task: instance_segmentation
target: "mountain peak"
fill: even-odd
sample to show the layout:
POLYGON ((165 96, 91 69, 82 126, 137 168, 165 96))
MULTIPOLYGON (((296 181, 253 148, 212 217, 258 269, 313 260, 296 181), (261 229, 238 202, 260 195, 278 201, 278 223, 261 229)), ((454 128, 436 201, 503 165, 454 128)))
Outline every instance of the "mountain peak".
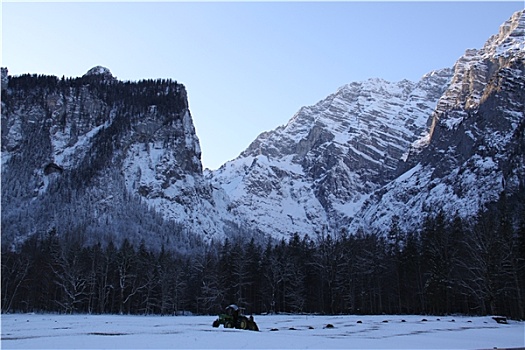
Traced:
POLYGON ((492 36, 487 42, 484 47, 485 52, 491 55, 499 56, 503 56, 505 57, 509 55, 509 51, 525 51, 525 10, 523 10, 515 13, 505 22, 500 26, 498 34, 492 36))
POLYGON ((112 74, 110 70, 108 68, 101 66, 95 66, 87 71, 87 73, 82 77, 91 76, 100 76, 104 78, 105 79, 111 80, 115 79, 112 74))

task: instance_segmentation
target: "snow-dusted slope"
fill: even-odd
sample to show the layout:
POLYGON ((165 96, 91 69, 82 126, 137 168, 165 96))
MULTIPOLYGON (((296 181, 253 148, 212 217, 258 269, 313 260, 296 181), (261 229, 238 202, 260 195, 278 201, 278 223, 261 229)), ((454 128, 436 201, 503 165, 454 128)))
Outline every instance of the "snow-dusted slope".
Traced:
POLYGON ((127 190, 131 193, 137 194, 150 206, 162 214, 166 218, 180 222, 187 226, 191 231, 204 237, 222 236, 221 223, 222 215, 217 212, 215 202, 220 194, 212 192, 210 187, 203 177, 200 159, 200 147, 189 111, 185 110, 180 119, 167 126, 163 120, 159 120, 155 106, 151 106, 148 114, 133 126, 134 136, 143 142, 132 142, 126 148, 122 165, 122 169, 127 190))
POLYGON ((395 214, 400 218, 402 226, 407 229, 421 226, 422 216, 433 215, 442 208, 449 216, 456 215, 465 218, 473 216, 489 202, 497 200, 501 192, 514 193, 525 183, 525 161, 523 151, 525 143, 523 134, 525 125, 525 10, 515 14, 501 26, 498 34, 491 37, 481 50, 468 50, 457 62, 454 68, 454 76, 450 86, 440 99, 437 105, 428 137, 416 142, 421 147, 412 149, 406 163, 399 168, 404 174, 375 193, 357 214, 351 227, 374 231, 383 231, 395 214))
POLYGON ((170 247, 186 244, 180 236, 175 239, 175 231, 180 230, 167 222, 183 224, 188 234, 207 238, 223 236, 222 221, 229 215, 217 212, 217 208, 224 208, 220 192, 213 191, 203 176, 200 158, 201 151, 189 110, 184 86, 170 80, 123 82, 116 80, 107 68, 95 67, 81 78, 61 79, 51 76, 22 76, 8 79, 6 68, 2 71, 2 242, 20 241, 33 234, 55 231, 62 235, 80 232, 89 243, 110 238, 120 241, 125 238, 139 243, 143 238, 149 245, 170 247))
POLYGON ((497 199, 502 190, 512 193, 524 184, 523 136, 524 118, 524 11, 514 14, 480 50, 467 50, 453 68, 432 72, 416 83, 405 81, 394 83, 376 79, 346 85, 314 106, 302 108, 286 125, 262 134, 240 156, 207 176, 215 187, 223 189, 231 200, 228 209, 237 219, 273 236, 284 237, 295 232, 311 235, 323 231, 335 231, 348 226, 351 233, 363 228, 366 232, 387 232, 394 215, 399 217, 401 226, 406 230, 419 229, 426 215, 434 215, 442 208, 450 218, 457 214, 464 218, 474 215, 488 203, 497 199))
POLYGON ((262 134, 236 159, 227 163, 209 176, 214 186, 223 189, 229 196, 231 203, 228 208, 234 216, 273 236, 287 236, 295 232, 311 235, 327 229, 332 230, 346 224, 360 207, 369 194, 394 178, 398 163, 408 150, 409 145, 428 130, 428 122, 438 100, 448 85, 452 71, 445 69, 427 74, 417 83, 403 81, 394 83, 376 79, 345 85, 336 92, 313 106, 302 108, 286 125, 262 134))

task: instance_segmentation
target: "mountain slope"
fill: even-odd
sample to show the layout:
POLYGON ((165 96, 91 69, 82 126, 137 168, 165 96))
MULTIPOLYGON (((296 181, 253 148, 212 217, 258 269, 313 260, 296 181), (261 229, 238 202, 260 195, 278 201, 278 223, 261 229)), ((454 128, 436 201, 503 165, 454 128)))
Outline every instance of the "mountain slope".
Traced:
POLYGON ((138 82, 122 82, 113 77, 108 69, 96 66, 80 78, 60 80, 52 76, 25 75, 18 77, 7 77, 7 70, 2 71, 2 243, 21 241, 31 235, 53 231, 63 235, 81 235, 78 239, 92 243, 112 239, 120 242, 125 238, 139 242, 143 239, 152 247, 177 242, 186 245, 193 235, 202 236, 217 234, 220 224, 212 217, 202 213, 215 210, 214 194, 202 175, 199 144, 190 115, 184 86, 170 80, 146 80, 138 82))
POLYGON ((412 150, 406 161, 398 170, 405 173, 373 195, 356 216, 356 220, 352 224, 354 229, 360 228, 377 232, 382 231, 395 215, 399 217, 402 226, 406 229, 420 226, 422 216, 433 215, 441 209, 450 216, 457 215, 462 218, 473 217, 489 203, 496 201, 502 191, 511 195, 522 190, 525 183, 525 160, 524 156, 525 142, 523 134, 525 123, 525 10, 515 14, 501 26, 498 34, 491 37, 481 50, 468 50, 457 62, 454 68, 454 76, 450 86, 440 99, 434 112, 429 137, 419 142, 427 147, 412 150))
POLYGON ((503 190, 511 194, 523 187, 524 69, 524 12, 518 12, 502 25, 498 34, 490 38, 481 50, 467 50, 453 68, 433 72, 425 76, 417 83, 406 81, 392 83, 377 79, 347 85, 314 106, 302 108, 286 125, 262 134, 237 158, 207 176, 215 187, 224 189, 231 201, 228 209, 239 220, 243 220, 262 231, 277 237, 286 237, 293 233, 312 234, 349 228, 350 232, 387 232, 395 216, 404 230, 420 229, 424 217, 444 210, 449 218, 459 215, 464 218, 474 216, 489 203, 496 201, 503 190))
POLYGON ((346 85, 314 106, 302 108, 286 125, 262 134, 236 159, 226 164, 208 176, 215 187, 223 188, 231 200, 229 207, 230 212, 266 233, 276 236, 287 236, 296 232, 313 234, 326 230, 333 230, 349 222, 369 194, 394 178, 398 163, 408 148, 428 127, 429 118, 451 77, 451 70, 445 69, 425 75, 418 84, 406 80, 394 83, 376 79, 346 85))

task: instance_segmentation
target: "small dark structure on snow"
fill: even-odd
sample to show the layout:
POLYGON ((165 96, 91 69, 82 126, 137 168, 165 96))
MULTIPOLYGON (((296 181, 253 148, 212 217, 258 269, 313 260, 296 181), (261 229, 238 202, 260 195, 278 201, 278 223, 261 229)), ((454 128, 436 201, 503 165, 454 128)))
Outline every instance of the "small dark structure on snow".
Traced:
POLYGON ((498 316, 495 316, 491 318, 497 322, 497 323, 502 324, 508 324, 507 318, 505 317, 498 316))
POLYGON ((226 313, 220 314, 218 318, 213 322, 212 326, 216 328, 220 326, 221 324, 226 328, 249 329, 247 330, 259 331, 258 327, 253 318, 253 316, 248 317, 244 315, 244 308, 241 308, 234 304, 232 304, 225 308, 226 313))

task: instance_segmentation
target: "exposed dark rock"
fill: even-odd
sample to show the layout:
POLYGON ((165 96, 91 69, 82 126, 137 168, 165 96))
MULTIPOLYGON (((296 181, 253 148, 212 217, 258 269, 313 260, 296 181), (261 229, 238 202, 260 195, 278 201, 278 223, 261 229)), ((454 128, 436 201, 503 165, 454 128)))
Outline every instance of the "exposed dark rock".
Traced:
POLYGON ((62 173, 64 169, 58 165, 54 163, 48 163, 44 168, 44 175, 48 175, 52 173, 62 173))
POLYGON ((505 317, 496 316, 491 318, 497 322, 497 323, 502 324, 508 324, 507 318, 505 317))
POLYGON ((4 67, 2 67, 0 68, 1 72, 1 90, 3 91, 7 89, 8 83, 8 69, 4 67))

